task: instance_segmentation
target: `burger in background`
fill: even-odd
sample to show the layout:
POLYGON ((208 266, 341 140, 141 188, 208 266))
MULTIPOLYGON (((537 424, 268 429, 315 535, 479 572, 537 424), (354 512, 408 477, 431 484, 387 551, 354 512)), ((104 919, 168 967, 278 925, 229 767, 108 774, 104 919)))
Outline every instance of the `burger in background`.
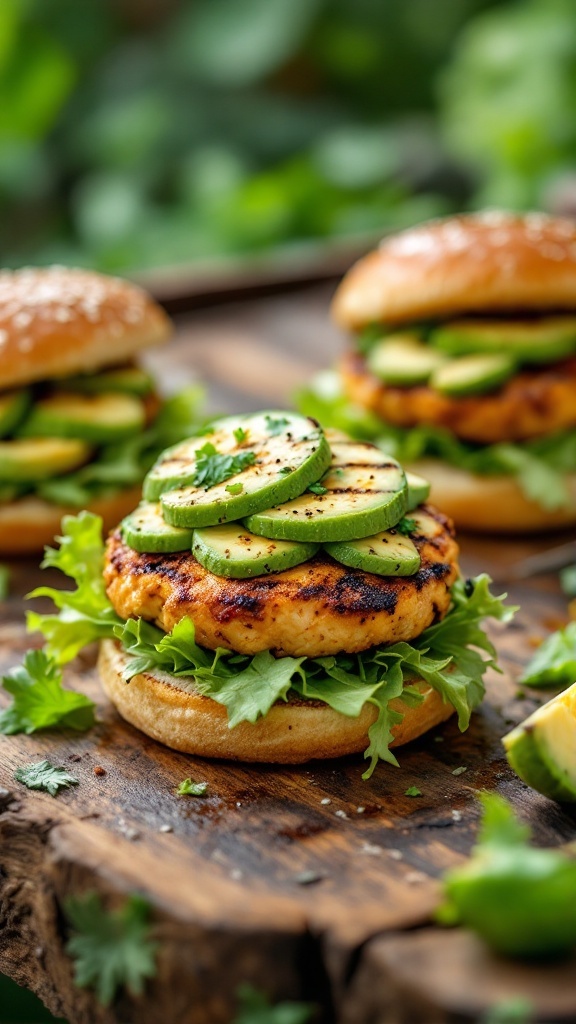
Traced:
POLYGON ((337 323, 355 334, 354 346, 341 360, 338 374, 323 374, 299 400, 302 410, 328 424, 377 441, 380 446, 431 483, 431 498, 464 529, 512 533, 563 527, 576 523, 576 225, 570 220, 534 213, 521 216, 498 211, 433 221, 390 237, 349 271, 336 292, 332 310, 337 323))
POLYGON ((134 362, 138 352, 149 346, 164 343, 170 335, 170 323, 164 311, 141 289, 125 281, 84 270, 53 267, 42 269, 29 268, 0 273, 0 554, 38 553, 58 533, 63 514, 86 508, 95 511, 109 527, 138 503, 142 479, 159 452, 191 431, 194 409, 188 395, 162 402, 149 375, 134 362))

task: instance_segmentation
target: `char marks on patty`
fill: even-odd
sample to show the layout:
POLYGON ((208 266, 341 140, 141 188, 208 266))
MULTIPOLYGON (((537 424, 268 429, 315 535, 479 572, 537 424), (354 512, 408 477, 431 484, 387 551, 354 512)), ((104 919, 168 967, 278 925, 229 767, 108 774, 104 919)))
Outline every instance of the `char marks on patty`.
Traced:
POLYGON ((141 617, 169 631, 186 615, 195 622, 197 642, 209 648, 225 647, 250 655, 270 648, 275 654, 311 657, 364 650, 376 644, 415 639, 428 625, 444 616, 450 605, 450 588, 458 575, 458 550, 451 521, 430 506, 410 514, 418 524, 412 537, 421 557, 421 569, 411 577, 383 577, 341 565, 322 551, 309 561, 294 568, 271 575, 239 580, 220 577, 201 566, 190 552, 174 554, 139 554, 127 546, 116 531, 108 540, 105 574, 108 595, 118 614, 124 619, 141 617))

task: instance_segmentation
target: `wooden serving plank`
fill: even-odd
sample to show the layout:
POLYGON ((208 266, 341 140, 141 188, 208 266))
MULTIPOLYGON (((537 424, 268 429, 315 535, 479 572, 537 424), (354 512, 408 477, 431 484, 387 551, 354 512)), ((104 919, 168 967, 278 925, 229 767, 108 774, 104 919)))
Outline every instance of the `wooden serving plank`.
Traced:
MULTIPOLYGON (((510 599, 523 607, 512 627, 490 630, 499 647, 504 674, 489 673, 489 697, 463 736, 453 720, 399 752, 400 769, 381 764, 370 781, 363 782, 361 756, 291 768, 204 761, 166 749, 125 724, 105 700, 95 676, 93 651, 84 653, 68 671, 68 682, 97 700, 99 724, 86 735, 55 732, 0 738, 0 968, 38 993, 53 1012, 74 1024, 224 1024, 234 1017, 238 984, 249 981, 274 999, 310 999, 318 1004, 320 1020, 359 1024, 431 1020, 451 1023, 492 1007, 503 988, 486 967, 486 955, 478 944, 430 926, 443 872, 466 857, 474 840, 479 813, 476 792, 487 787, 511 798, 542 844, 555 845, 574 838, 576 814, 529 791, 507 767, 499 737, 537 706, 535 695, 518 696, 517 679, 537 640, 565 616, 565 604, 554 577, 542 577, 510 588, 510 599), (91 992, 76 988, 65 947, 68 931, 63 906, 68 895, 97 890, 112 907, 133 891, 144 892, 152 907, 153 931, 159 942, 158 973, 140 999, 123 993, 112 1009, 100 1008, 91 992), (69 768, 81 784, 54 797, 28 790, 13 780, 14 768, 44 758, 69 768), (444 987, 436 981, 437 951, 455 945, 463 952, 457 964, 462 979, 444 987), (187 776, 209 783, 207 798, 177 797, 176 785, 187 776), (396 950, 414 950, 420 978, 418 987, 409 969, 397 970, 396 950), (468 993, 476 961, 482 979, 473 1008, 468 993), (397 975, 395 1017, 384 980, 397 975), (423 793, 416 799, 404 795, 415 784, 423 793), (421 1016, 425 1004, 436 1016, 421 1016)), ((208 378, 212 408, 257 408, 264 400, 268 381, 274 393, 267 403, 289 404, 289 389, 334 355, 338 339, 326 326, 323 293, 291 304, 292 329, 286 328, 287 299, 212 312, 185 322, 174 346, 156 362, 165 384, 198 371, 208 378), (243 359, 250 350, 252 372, 239 377, 243 359), (244 337, 253 347, 233 347, 244 337)), ((24 595, 40 582, 61 584, 59 575, 28 562, 13 565, 10 600, 0 608, 0 671, 17 664, 30 642, 23 629, 24 595)), ((485 570, 503 581, 517 558, 544 548, 546 543, 465 539, 462 563, 465 574, 485 570)), ((576 1018, 576 993, 560 1005, 556 989, 574 975, 572 963, 552 976, 542 967, 530 968, 531 977, 540 979, 538 1010, 542 1020, 576 1018)), ((497 974, 517 984, 518 966, 498 960, 497 974)))

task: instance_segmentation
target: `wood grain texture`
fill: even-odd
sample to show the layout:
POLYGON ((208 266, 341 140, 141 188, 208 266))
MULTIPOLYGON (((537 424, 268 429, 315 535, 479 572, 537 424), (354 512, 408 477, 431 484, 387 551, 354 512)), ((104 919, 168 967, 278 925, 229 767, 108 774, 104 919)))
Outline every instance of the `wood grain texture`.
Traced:
MULTIPOLYGON (((99 724, 85 736, 56 732, 0 739, 0 969, 33 988, 53 1011, 75 1024, 225 1024, 233 1018, 238 984, 248 980, 274 998, 307 998, 320 1005, 319 1020, 369 1024, 470 1020, 493 1005, 499 993, 524 983, 516 965, 490 960, 477 944, 429 927, 443 872, 466 857, 474 840, 479 813, 475 791, 494 788, 512 800, 541 843, 552 845, 575 838, 576 814, 530 792, 507 767, 499 737, 540 703, 536 695, 518 696, 517 679, 537 639, 560 622, 566 608, 554 578, 543 577, 512 588, 511 598, 523 606, 513 627, 493 629, 505 674, 490 673, 488 699, 463 736, 453 720, 400 752, 400 769, 382 764, 368 783, 361 781, 362 757, 284 768, 204 761, 167 750, 122 722, 103 696, 94 673, 94 651, 85 652, 69 670, 69 682, 98 701, 99 724), (99 1008, 91 993, 76 989, 64 947, 68 932, 62 904, 67 895, 96 889, 114 907, 130 892, 142 891, 153 905, 153 930, 159 941, 158 974, 140 1000, 123 994, 111 1010, 99 1008), (81 784, 54 797, 29 791, 13 780, 14 768, 45 757, 70 769, 81 784), (451 984, 435 983, 440 949, 459 952, 451 984), (177 797, 176 785, 186 776, 209 783, 207 798, 177 797), (412 968, 400 971, 399 962, 418 965, 418 987, 412 968), (473 1001, 469 993, 477 969, 480 981, 473 1001), (404 796, 413 784, 423 792, 417 799, 404 796)), ((205 312, 183 321, 175 346, 158 356, 157 368, 166 384, 199 373, 207 377, 212 409, 256 408, 272 400, 288 406, 291 386, 332 360, 339 343, 326 320, 325 292, 205 312), (240 376, 243 354, 250 353, 251 373, 240 376)), ((0 670, 11 668, 30 644, 23 627, 24 594, 40 581, 61 583, 59 575, 22 562, 13 566, 10 601, 0 608, 0 670)), ((463 542, 463 568, 468 574, 487 569, 502 582, 517 557, 544 548, 545 543, 468 539, 463 542)), ((568 975, 531 967, 529 983, 537 984, 539 1020, 576 1018, 576 1002, 558 1003, 558 989, 568 975)))

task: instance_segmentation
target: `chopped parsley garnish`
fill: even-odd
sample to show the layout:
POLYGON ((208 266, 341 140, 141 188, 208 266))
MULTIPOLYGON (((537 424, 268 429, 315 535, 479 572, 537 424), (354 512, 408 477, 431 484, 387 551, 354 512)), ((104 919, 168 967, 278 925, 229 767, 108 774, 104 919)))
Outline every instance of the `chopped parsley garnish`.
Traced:
POLYGON ((44 790, 52 796, 56 796, 60 788, 67 788, 78 784, 79 780, 70 774, 65 768, 53 766, 47 759, 17 769, 14 774, 15 779, 31 789, 44 790))
POLYGON ((124 987, 135 996, 142 995, 145 979, 156 975, 155 956, 158 944, 151 939, 149 922, 149 904, 139 895, 132 895, 120 910, 109 910, 104 908, 99 894, 92 892, 80 897, 70 897, 65 904, 65 912, 74 931, 65 948, 75 963, 75 985, 93 989, 99 1002, 106 1006, 111 1003, 119 989, 124 987))
POLYGON ((266 430, 272 436, 278 436, 289 424, 289 420, 285 417, 275 417, 268 415, 265 416, 266 430))
POLYGON ((403 535, 407 536, 415 530, 417 525, 417 521, 413 518, 403 517, 396 525, 394 528, 395 530, 403 535))
POLYGON ((196 469, 192 483, 198 487, 204 486, 205 491, 236 475, 255 462, 256 456, 254 452, 242 452, 235 455, 219 453, 213 444, 209 442, 195 452, 196 458, 196 469))
POLYGON ((23 663, 2 678, 3 688, 14 696, 12 703, 0 713, 0 733, 10 735, 23 732, 30 734, 36 731, 56 726, 63 728, 68 727, 80 731, 88 730, 94 723, 94 703, 84 695, 62 688, 62 672, 56 661, 41 650, 29 650, 24 656, 23 663))
POLYGON ((422 792, 417 786, 411 785, 405 792, 405 796, 412 797, 417 797, 422 796, 422 792))
POLYGON ((200 783, 193 782, 191 778, 187 778, 180 783, 177 788, 177 795, 189 795, 197 797, 201 797, 207 795, 208 786, 208 782, 198 782, 200 783))
POLYGON ((328 488, 325 487, 319 483, 315 483, 308 486, 307 490, 312 493, 320 496, 325 494, 328 492, 328 488))
POLYGON ((293 467, 288 466, 284 466, 279 470, 279 474, 282 475, 287 475, 293 471, 293 467))
POLYGON ((242 443, 247 439, 248 435, 248 431, 244 430, 242 427, 238 427, 232 432, 238 444, 242 443))
POLYGON ((234 484, 228 484, 224 489, 232 495, 240 494, 243 490, 244 486, 242 482, 238 482, 234 484))

